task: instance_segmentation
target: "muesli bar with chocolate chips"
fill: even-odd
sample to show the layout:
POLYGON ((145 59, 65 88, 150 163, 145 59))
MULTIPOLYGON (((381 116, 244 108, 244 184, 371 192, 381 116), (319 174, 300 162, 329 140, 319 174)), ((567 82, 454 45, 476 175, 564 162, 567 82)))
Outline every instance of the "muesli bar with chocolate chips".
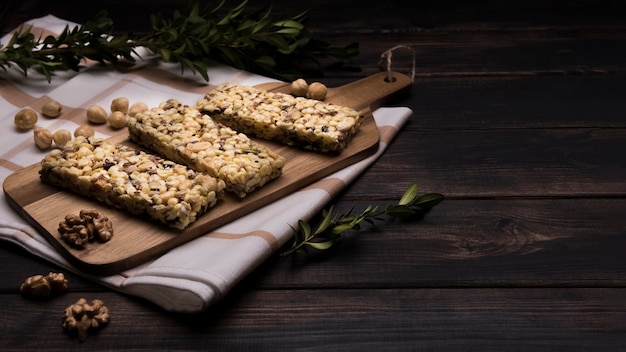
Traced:
POLYGON ((170 99, 153 108, 138 114, 129 119, 128 127, 131 140, 169 159, 183 164, 199 172, 204 172, 225 182, 227 190, 242 198, 254 190, 281 175, 285 159, 266 146, 255 142, 245 135, 219 123, 200 111, 177 100, 170 99))
POLYGON ((183 229, 198 219, 198 217, 217 204, 224 194, 225 183, 217 178, 197 172, 185 166, 127 146, 114 144, 95 137, 78 137, 73 141, 69 142, 61 149, 52 150, 41 162, 40 178, 42 182, 69 190, 104 203, 127 211, 133 214, 146 214, 152 218, 172 227, 183 229))
POLYGON ((339 153, 345 148, 359 128, 362 122, 362 117, 359 112, 351 108, 302 97, 296 97, 289 94, 268 91, 252 87, 224 83, 207 93, 196 105, 200 111, 209 115, 215 120, 236 130, 243 133, 265 139, 278 141, 285 144, 323 153, 339 153))

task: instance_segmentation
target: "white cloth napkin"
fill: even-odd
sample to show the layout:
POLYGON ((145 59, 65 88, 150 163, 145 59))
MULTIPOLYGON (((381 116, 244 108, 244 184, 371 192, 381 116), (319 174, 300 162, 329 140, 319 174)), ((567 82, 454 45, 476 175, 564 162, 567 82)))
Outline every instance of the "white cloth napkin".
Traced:
MULTIPOLYGON (((34 228, 29 225, 4 201, 0 202, 0 238, 18 244, 34 255, 41 257, 65 269, 121 292, 150 300, 166 310, 180 312, 200 312, 223 297, 243 278, 274 253, 292 237, 292 228, 299 219, 308 220, 325 207, 332 197, 353 180, 379 157, 412 113, 409 108, 380 108, 374 111, 374 117, 380 133, 380 148, 375 154, 275 202, 134 268, 111 276, 94 276, 80 271, 67 262, 34 228)), ((46 152, 40 151, 33 143, 32 132, 22 133, 15 129, 13 119, 15 113, 24 107, 40 107, 43 101, 52 98, 68 107, 58 119, 40 118, 38 124, 53 131, 63 128, 71 131, 84 122, 85 117, 74 112, 93 104, 108 106, 113 98, 125 95, 131 102, 142 101, 153 107, 170 97, 192 105, 210 87, 206 82, 188 72, 181 74, 179 66, 155 63, 124 72, 93 66, 82 69, 80 73, 64 72, 56 75, 49 84, 41 74, 33 70, 26 79, 16 71, 0 75, 0 127, 4 132, 0 144, 0 181, 21 168, 40 162, 46 152)), ((247 85, 254 85, 275 80, 214 63, 208 70, 211 86, 225 82, 247 85)), ((40 31, 45 34, 59 33, 65 26, 76 24, 51 16, 28 20, 34 32, 40 31)), ((107 127, 97 127, 96 136, 106 137, 115 132, 107 127)), ((4 36, 1 43, 6 44, 9 36, 4 36)))

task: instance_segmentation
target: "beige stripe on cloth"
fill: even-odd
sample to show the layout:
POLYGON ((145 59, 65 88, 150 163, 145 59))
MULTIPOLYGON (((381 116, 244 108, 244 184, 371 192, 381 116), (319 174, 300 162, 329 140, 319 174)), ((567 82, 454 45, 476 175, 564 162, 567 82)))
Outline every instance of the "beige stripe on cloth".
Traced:
MULTIPOLYGON (((43 237, 4 202, 0 205, 0 239, 18 244, 34 255, 45 259, 65 269, 118 291, 146 299, 169 311, 184 312, 200 312, 221 299, 239 282, 292 238, 292 228, 300 219, 309 220, 328 204, 331 198, 357 177, 378 158, 412 113, 409 108, 378 108, 373 114, 379 130, 381 143, 376 154, 337 172, 302 189, 174 249, 155 259, 118 274, 104 277, 90 275, 80 271, 68 263, 43 237)), ((58 100, 71 113, 55 119, 40 119, 39 125, 53 129, 65 128, 72 130, 80 124, 79 116, 89 104, 97 103, 105 106, 116 96, 126 96, 132 101, 144 101, 151 107, 172 97, 191 104, 211 86, 189 73, 181 75, 178 67, 162 64, 140 65, 124 72, 92 67, 81 69, 81 73, 60 75, 50 84, 35 74, 26 78, 12 73, 0 78, 1 97, 0 102, 0 126, 11 133, 3 134, 3 140, 0 144, 0 176, 2 180, 18 169, 39 162, 45 153, 33 146, 31 133, 18 133, 13 126, 13 116, 20 108, 49 99, 58 100)), ((212 85, 228 82, 247 85, 254 85, 275 80, 214 63, 208 70, 212 85)), ((67 22, 51 15, 28 22, 50 31, 61 30, 67 22)), ((105 126, 98 126, 97 135, 104 138, 120 132, 105 126)))

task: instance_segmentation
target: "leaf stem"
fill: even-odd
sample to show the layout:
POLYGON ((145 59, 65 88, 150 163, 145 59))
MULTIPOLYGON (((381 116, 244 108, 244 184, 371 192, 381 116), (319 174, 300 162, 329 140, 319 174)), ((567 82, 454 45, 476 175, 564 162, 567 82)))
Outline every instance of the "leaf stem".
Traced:
POLYGON ((437 193, 427 193, 419 196, 417 183, 412 183, 397 203, 389 205, 382 209, 371 205, 358 214, 353 213, 353 208, 344 213, 334 213, 334 206, 322 211, 322 220, 313 232, 312 226, 304 220, 299 220, 297 229, 292 227, 295 234, 290 248, 279 254, 284 257, 297 253, 308 255, 310 248, 323 251, 330 248, 341 239, 342 234, 350 230, 359 230, 362 222, 373 224, 377 221, 383 220, 383 215, 398 219, 421 218, 429 211, 444 200, 444 195, 437 193))

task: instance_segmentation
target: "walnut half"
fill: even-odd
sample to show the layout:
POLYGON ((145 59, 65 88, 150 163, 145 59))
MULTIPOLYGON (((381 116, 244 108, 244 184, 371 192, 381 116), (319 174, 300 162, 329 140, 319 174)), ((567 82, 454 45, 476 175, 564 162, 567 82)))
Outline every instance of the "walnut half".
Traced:
POLYGON ((27 278, 20 287, 20 293, 25 296, 30 298, 41 299, 46 298, 53 294, 58 294, 66 292, 68 288, 68 281, 62 273, 56 273, 50 272, 47 276, 39 275, 35 275, 27 278))
POLYGON ((67 333, 78 336, 79 341, 84 342, 89 335, 89 332, 103 327, 110 321, 110 313, 108 309, 100 299, 93 299, 90 305, 85 298, 81 298, 77 301, 66 308, 63 316, 62 323, 64 329, 67 333))
POLYGON ((113 226, 109 218, 98 213, 98 211, 90 209, 84 209, 80 211, 79 215, 69 214, 65 216, 64 221, 60 222, 58 230, 62 239, 72 247, 80 249, 84 248, 87 243, 97 240, 100 242, 107 242, 113 237, 113 226))

